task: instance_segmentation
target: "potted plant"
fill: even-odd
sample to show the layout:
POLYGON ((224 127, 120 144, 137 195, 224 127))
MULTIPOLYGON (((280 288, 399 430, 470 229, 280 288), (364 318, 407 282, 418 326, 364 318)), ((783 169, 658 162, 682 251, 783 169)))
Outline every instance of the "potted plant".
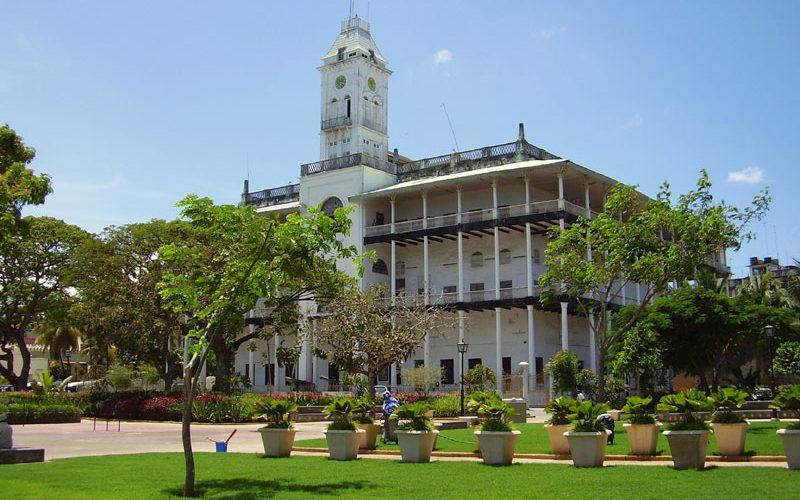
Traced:
POLYGON ((427 403, 418 402, 400 405, 391 416, 399 421, 396 433, 403 462, 415 462, 420 463, 429 462, 436 438, 439 432, 435 429, 432 421, 428 414, 430 407, 427 403))
POLYGON ((352 460, 357 457, 359 438, 359 434, 364 432, 358 428, 352 417, 353 409, 353 402, 351 398, 341 397, 333 400, 323 411, 333 420, 329 425, 325 432, 330 458, 336 460, 352 460))
POLYGON ((480 408, 486 404, 503 402, 499 394, 493 391, 475 391, 470 396, 470 398, 465 407, 466 411, 470 414, 478 416, 472 423, 473 430, 473 434, 476 444, 476 451, 481 452, 480 434, 474 432, 481 423, 481 417, 479 413, 480 408))
POLYGON ((491 401, 480 406, 477 413, 482 419, 479 430, 474 431, 480 444, 483 462, 490 465, 510 465, 513 459, 516 442, 521 432, 512 428, 509 423, 509 419, 516 411, 507 404, 501 401, 491 401))
POLYGON ((547 403, 544 411, 550 415, 550 419, 546 421, 544 426, 547 431, 551 447, 552 453, 556 455, 568 455, 570 452, 569 443, 564 433, 568 431, 570 421, 569 417, 572 413, 576 403, 573 398, 563 396, 555 399, 547 403))
POLYGON ((628 422, 623 424, 627 434, 632 455, 654 455, 656 451, 658 436, 658 426, 653 412, 654 408, 652 397, 647 397, 643 398, 634 396, 629 396, 622 410, 628 422))
POLYGON ((297 405, 291 400, 269 398, 263 401, 259 401, 256 405, 257 412, 261 413, 260 417, 267 421, 266 426, 259 429, 262 439, 265 455, 271 457, 288 457, 291 453, 296 432, 290 417, 292 413, 297 412, 297 405))
POLYGON ((740 456, 744 454, 745 441, 748 424, 744 418, 735 412, 749 399, 749 394, 733 387, 726 387, 720 389, 710 397, 714 410, 711 417, 711 424, 717 443, 719 454, 723 456, 740 456))
POLYGON ((353 403, 353 408, 356 415, 355 419, 360 429, 365 432, 359 434, 359 449, 374 450, 376 447, 376 441, 382 425, 377 424, 371 414, 374 410, 374 405, 370 398, 360 398, 353 403))
POLYGON ((576 403, 570 416, 571 423, 570 430, 564 433, 568 441, 574 467, 602 467, 604 459, 608 435, 606 429, 597 418, 607 411, 608 407, 604 404, 585 401, 576 403))
MULTIPOLYGON (((785 429, 778 430, 777 434, 782 438, 788 467, 789 469, 800 470, 800 420, 789 423, 785 429)), ((773 407, 782 411, 792 413, 796 418, 800 419, 800 385, 787 385, 780 388, 775 398, 773 407)))
POLYGON ((708 400, 702 392, 693 389, 689 389, 680 393, 663 396, 657 407, 661 411, 681 413, 678 421, 670 424, 664 434, 668 442, 675 469, 704 469, 710 432, 708 424, 701 418, 697 417, 694 413, 708 408, 708 400))

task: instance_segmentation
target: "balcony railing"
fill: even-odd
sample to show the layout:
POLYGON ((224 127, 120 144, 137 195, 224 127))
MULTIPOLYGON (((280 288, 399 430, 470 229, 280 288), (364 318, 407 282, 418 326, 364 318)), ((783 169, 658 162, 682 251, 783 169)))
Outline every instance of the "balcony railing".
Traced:
POLYGON ((342 116, 323 120, 321 122, 321 129, 326 130, 335 128, 339 127, 348 126, 352 125, 352 118, 348 116, 342 116))
POLYGON ((418 160, 397 166, 398 182, 420 178, 451 173, 479 168, 487 163, 492 164, 502 164, 524 159, 553 160, 561 158, 548 152, 523 140, 515 142, 486 147, 418 160))
MULTIPOLYGON (((530 213, 526 204, 522 204, 498 208, 497 218, 494 214, 494 209, 486 209, 464 212, 462 214, 461 222, 477 222, 534 214, 554 212, 559 211, 559 199, 530 203, 530 213)), ((448 215, 431 216, 426 219, 426 229, 458 225, 458 214, 446 214, 448 215)), ((394 225, 394 233, 404 233, 423 229, 423 218, 397 222, 394 225)), ((386 235, 392 233, 392 224, 383 224, 365 227, 365 237, 386 235)), ((577 216, 586 216, 586 209, 578 205, 564 201, 564 211, 577 216)))
POLYGON ((367 166, 393 174, 395 173, 395 165, 371 155, 364 153, 358 153, 350 155, 301 165, 301 176, 306 176, 361 165, 367 166))
POLYGON ((245 205, 250 205, 258 207, 270 206, 299 201, 300 189, 300 184, 293 184, 276 188, 263 190, 245 194, 244 201, 245 205))

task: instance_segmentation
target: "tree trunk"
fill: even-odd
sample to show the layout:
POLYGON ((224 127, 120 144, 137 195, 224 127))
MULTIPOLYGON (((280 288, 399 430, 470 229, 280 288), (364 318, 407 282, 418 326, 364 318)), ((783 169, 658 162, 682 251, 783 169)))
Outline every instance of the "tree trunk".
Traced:
POLYGON ((190 373, 184 374, 184 391, 185 397, 183 405, 181 433, 185 460, 185 476, 184 489, 183 493, 185 497, 192 497, 195 493, 195 466, 191 438, 191 424, 194 389, 194 378, 190 373))
POLYGON ((14 387, 16 391, 23 391, 27 390, 28 381, 30 373, 30 368, 31 356, 23 338, 22 342, 17 342, 16 344, 21 354, 22 362, 19 375, 15 374, 14 369, 14 358, 11 349, 4 347, 2 351, 6 352, 3 356, 5 362, 5 366, 0 366, 0 375, 7 379, 10 384, 14 387))
POLYGON ((217 336, 212 343, 212 348, 215 354, 216 363, 215 366, 215 379, 214 390, 228 394, 231 392, 232 354, 232 352, 222 336, 217 336))
MULTIPOLYGON (((606 399, 606 391, 605 370, 604 363, 598 361, 597 367, 598 387, 598 391, 597 398, 599 402, 604 402, 606 399)), ((604 359, 604 353, 601 351, 599 354, 600 360, 604 359)))

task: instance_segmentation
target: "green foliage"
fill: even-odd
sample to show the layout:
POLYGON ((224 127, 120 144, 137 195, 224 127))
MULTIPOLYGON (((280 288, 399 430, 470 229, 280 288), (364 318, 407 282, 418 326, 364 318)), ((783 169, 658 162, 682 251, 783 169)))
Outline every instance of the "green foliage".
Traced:
POLYGON ((780 374, 800 376, 800 342, 794 341, 789 341, 781 344, 775 351, 774 364, 774 370, 776 374, 780 374))
POLYGON ((480 391, 484 391, 488 388, 494 387, 496 383, 496 375, 492 369, 479 363, 468 370, 464 375, 465 390, 470 393, 480 391))
POLYGON ((0 413, 7 413, 7 422, 12 425, 57 423, 72 423, 80 421, 81 414, 81 410, 78 406, 66 404, 46 404, 31 402, 26 402, 22 403, 14 403, 6 405, 0 405, 0 413))
POLYGON ((607 378, 605 380, 605 392, 607 404, 612 408, 617 409, 621 409, 625 405, 628 389, 628 388, 623 379, 617 378, 607 378))
POLYGON ((478 410, 478 416, 482 418, 481 426, 481 430, 492 432, 509 432, 513 430, 509 423, 509 418, 515 414, 515 410, 507 404, 501 401, 490 401, 480 406, 478 410))
POLYGON ((132 385, 134 375, 134 371, 131 367, 118 363, 116 363, 110 367, 107 373, 106 378, 111 385, 117 390, 124 390, 129 389, 132 385))
POLYGON ((342 397, 334 399, 323 411, 329 417, 334 421, 327 427, 331 430, 355 430, 357 426, 353 419, 354 405, 354 399, 347 397, 342 397))
POLYGON ((579 360, 575 354, 567 350, 562 350, 555 354, 549 363, 550 367, 549 369, 553 376, 554 391, 559 394, 573 394, 576 388, 578 383, 577 379, 579 371, 579 360))
POLYGON ((597 392, 599 387, 597 374, 588 369, 580 370, 576 378, 576 387, 589 399, 593 399, 597 392))
POLYGON ((627 416, 627 420, 632 424, 655 424, 654 407, 654 402, 652 397, 641 397, 631 396, 627 398, 626 404, 622 408, 622 412, 627 416))
POLYGON ((289 429, 294 426, 290 418, 292 413, 297 412, 297 406, 293 401, 285 399, 276 399, 268 398, 256 403, 255 408, 256 412, 261 414, 260 417, 267 421, 266 427, 271 428, 284 428, 289 429))
MULTIPOLYGON (((774 399, 773 408, 779 409, 794 414, 796 418, 800 418, 800 384, 796 384, 794 385, 785 385, 778 388, 778 393, 774 399)), ((792 428, 800 431, 800 422, 798 422, 793 424, 792 428)))
POLYGON ((398 407, 392 415, 395 418, 400 422, 398 426, 398 430, 427 431, 432 431, 434 428, 433 422, 427 413, 432 409, 429 404, 422 402, 404 404, 398 407))
POLYGON ((41 372, 36 372, 35 377, 34 393, 38 395, 50 393, 56 391, 55 379, 51 373, 50 374, 49 368, 41 372))
POLYGON ((750 368, 746 374, 745 374, 742 366, 731 369, 731 374, 735 382, 735 386, 739 389, 747 392, 751 394, 755 392, 759 385, 760 375, 761 375, 760 371, 750 368))
POLYGON ((231 397, 221 394, 206 394, 193 400, 192 411, 192 415, 195 420, 199 422, 217 423, 228 422, 246 422, 251 421, 254 413, 253 407, 244 400, 238 397, 231 397))
POLYGON ((709 399, 703 393, 694 389, 689 389, 679 393, 666 395, 662 398, 657 406, 657 410, 682 414, 679 421, 669 425, 669 429, 676 430, 703 430, 708 429, 708 424, 701 418, 694 415, 694 413, 710 409, 709 399))
POLYGON ((404 382, 412 387, 416 390, 423 391, 427 394, 431 392, 442 380, 443 372, 441 368, 435 367, 429 367, 423 365, 403 370, 402 377, 404 382))
POLYGON ((452 418, 460 415, 460 398, 457 396, 448 395, 434 398, 429 401, 435 417, 440 418, 452 418))
POLYGON ((375 404, 371 398, 365 397, 354 400, 353 405, 353 411, 356 415, 356 420, 361 424, 374 424, 374 418, 370 415, 374 412, 375 404))
POLYGON ((549 420, 546 423, 553 425, 566 425, 570 423, 570 415, 573 414, 576 403, 574 399, 570 397, 562 396, 549 401, 545 407, 545 412, 551 416, 549 420))
POLYGON ((711 421, 715 423, 740 423, 745 421, 745 419, 733 411, 740 409, 750 396, 747 392, 742 391, 734 387, 723 387, 711 395, 710 398, 713 410, 711 421))
MULTIPOLYGON (((630 330, 622 335, 620 344, 614 353, 611 364, 612 372, 618 375, 630 374, 636 376, 640 383, 646 382, 654 376, 657 372, 663 368, 663 351, 659 337, 650 324, 646 322, 638 322, 630 330)), ((614 320, 625 321, 622 317, 615 316, 614 320)))
POLYGON ((597 419, 599 416, 608 411, 608 407, 604 404, 600 403, 594 403, 590 401, 584 401, 582 402, 577 402, 573 408, 572 414, 569 416, 572 431, 577 432, 605 432, 605 428, 597 419))
POLYGON ((494 403, 503 402, 501 397, 496 391, 476 391, 471 393, 465 405, 465 411, 471 414, 478 415, 481 406, 494 403))

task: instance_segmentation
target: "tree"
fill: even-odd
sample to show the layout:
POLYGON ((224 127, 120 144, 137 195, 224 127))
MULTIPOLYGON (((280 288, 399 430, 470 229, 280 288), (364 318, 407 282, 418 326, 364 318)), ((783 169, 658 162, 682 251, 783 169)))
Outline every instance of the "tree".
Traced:
POLYGON ((778 347, 775 353, 774 364, 775 374, 784 375, 800 376, 800 342, 790 341, 782 344, 778 347))
POLYGON ((360 265, 355 248, 345 246, 340 239, 349 233, 350 222, 345 209, 337 209, 330 217, 310 206, 308 215, 290 214, 281 222, 274 216, 261 216, 250 206, 214 205, 210 199, 189 195, 178 203, 182 216, 200 236, 202 244, 172 243, 159 249, 159 257, 172 271, 166 273, 160 286, 161 296, 176 313, 184 315, 190 328, 185 341, 194 340, 190 360, 183 366, 184 396, 182 416, 182 438, 186 465, 184 495, 191 496, 195 493, 195 468, 191 440, 191 422, 193 399, 203 363, 207 359, 212 344, 229 329, 230 324, 240 325, 242 316, 261 302, 266 311, 280 311, 284 305, 305 298, 314 298, 308 291, 307 283, 316 283, 319 275, 336 274, 335 258, 354 259, 360 265))
POLYGON ((49 322, 46 322, 34 329, 38 332, 37 343, 49 348, 50 357, 63 364, 63 356, 66 351, 78 349, 80 341, 81 333, 76 327, 70 324, 49 322))
POLYGON ((363 291, 353 289, 341 294, 326 305, 326 314, 320 318, 311 332, 315 347, 342 370, 352 373, 359 373, 367 376, 370 394, 374 397, 374 387, 377 376, 381 371, 406 360, 423 345, 426 336, 436 336, 445 328, 452 325, 452 321, 447 321, 443 311, 420 305, 411 307, 389 307, 385 299, 385 289, 376 287, 363 291))
POLYGON ((755 198, 752 206, 742 210, 714 201, 707 172, 702 171, 697 187, 673 201, 668 184, 663 185, 656 199, 643 200, 633 187, 619 184, 611 188, 603 211, 590 221, 582 218, 564 230, 554 228, 546 253, 547 270, 539 277, 539 284, 545 289, 541 301, 564 300, 573 301, 580 312, 589 318, 589 326, 594 335, 599 359, 600 396, 604 397, 605 379, 605 362, 610 349, 635 323, 649 300, 668 291, 670 283, 694 278, 698 269, 720 250, 738 245, 752 236, 745 229, 751 221, 760 218, 766 210, 770 199, 766 191, 755 198), (613 329, 608 328, 609 314, 616 309, 615 296, 629 283, 645 284, 640 302, 625 324, 615 320, 613 329))
POLYGON ((612 372, 618 375, 633 375, 637 380, 640 391, 646 391, 655 377, 663 368, 663 351, 659 337, 650 324, 642 321, 635 325, 619 338, 618 344, 611 352, 613 360, 611 364, 612 372))
POLYGON ((30 374, 30 352, 25 342, 25 334, 43 320, 46 311, 64 307, 64 303, 72 300, 72 287, 75 283, 76 257, 80 248, 91 236, 78 227, 50 217, 26 217, 23 221, 26 229, 0 240, 0 311, 0 375, 7 379, 17 390, 24 390, 30 374), (22 359, 18 367, 19 375, 13 352, 14 345, 18 348, 22 359))
POLYGON ((37 175, 27 166, 35 156, 35 149, 26 146, 23 140, 15 131, 6 124, 0 127, 0 240, 15 233, 18 229, 18 225, 23 222, 22 215, 22 208, 27 205, 36 205, 44 203, 45 198, 51 191, 50 178, 44 174, 37 175))

